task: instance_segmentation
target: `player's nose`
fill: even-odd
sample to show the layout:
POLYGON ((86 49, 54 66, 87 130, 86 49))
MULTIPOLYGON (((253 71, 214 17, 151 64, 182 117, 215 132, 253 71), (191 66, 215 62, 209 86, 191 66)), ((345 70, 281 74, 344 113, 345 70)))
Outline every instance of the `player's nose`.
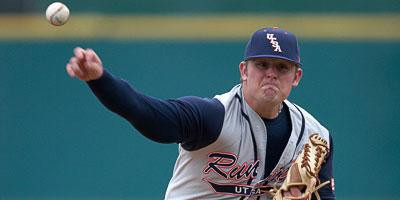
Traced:
POLYGON ((267 68, 266 68, 264 72, 266 77, 269 78, 277 78, 278 74, 277 69, 275 66, 271 66, 267 68))

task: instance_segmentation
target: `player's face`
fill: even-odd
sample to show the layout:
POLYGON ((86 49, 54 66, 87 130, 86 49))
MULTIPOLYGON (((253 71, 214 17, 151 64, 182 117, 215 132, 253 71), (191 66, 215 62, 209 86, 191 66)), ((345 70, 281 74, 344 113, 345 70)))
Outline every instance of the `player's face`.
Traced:
POLYGON ((258 105, 272 105, 270 106, 278 105, 289 96, 292 88, 298 85, 299 82, 302 75, 302 70, 296 67, 294 63, 282 59, 274 58, 258 58, 250 60, 240 63, 240 70, 243 83, 243 88, 246 100, 257 104, 258 105))

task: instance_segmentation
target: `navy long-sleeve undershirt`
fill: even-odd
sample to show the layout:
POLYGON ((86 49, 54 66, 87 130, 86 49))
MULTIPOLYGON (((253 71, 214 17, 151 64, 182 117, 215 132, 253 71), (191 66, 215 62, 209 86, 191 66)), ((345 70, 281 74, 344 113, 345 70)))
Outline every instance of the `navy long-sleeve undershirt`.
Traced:
POLYGON ((118 114, 127 120, 139 131, 145 136, 154 141, 162 143, 181 143, 184 148, 188 150, 194 150, 199 149, 210 144, 217 139, 221 130, 225 112, 223 105, 217 99, 203 98, 190 96, 174 99, 163 100, 149 96, 143 94, 133 88, 125 81, 112 75, 105 70, 103 75, 100 79, 88 82, 89 86, 102 103, 109 109, 118 114))

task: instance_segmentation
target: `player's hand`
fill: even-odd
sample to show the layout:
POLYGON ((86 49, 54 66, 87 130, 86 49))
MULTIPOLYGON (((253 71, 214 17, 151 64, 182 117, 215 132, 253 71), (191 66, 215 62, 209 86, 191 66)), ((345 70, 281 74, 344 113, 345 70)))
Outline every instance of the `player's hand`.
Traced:
POLYGON ((74 49, 74 55, 66 66, 67 73, 72 77, 76 77, 80 79, 80 80, 87 81, 95 80, 101 77, 103 73, 103 67, 102 63, 100 59, 95 52, 91 49, 85 49, 85 50, 79 47, 78 47, 74 49))
POLYGON ((289 190, 284 192, 283 195, 285 197, 300 197, 302 195, 301 191, 299 187, 289 187, 289 190))

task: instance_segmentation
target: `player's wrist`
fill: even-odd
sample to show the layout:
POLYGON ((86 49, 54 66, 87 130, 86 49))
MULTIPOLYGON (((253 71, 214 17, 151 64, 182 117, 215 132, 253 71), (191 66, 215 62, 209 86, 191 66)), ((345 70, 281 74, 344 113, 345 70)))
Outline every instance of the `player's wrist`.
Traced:
POLYGON ((88 83, 100 84, 104 84, 108 82, 112 79, 112 74, 108 72, 108 71, 103 68, 101 68, 97 73, 87 80, 85 81, 88 83))

